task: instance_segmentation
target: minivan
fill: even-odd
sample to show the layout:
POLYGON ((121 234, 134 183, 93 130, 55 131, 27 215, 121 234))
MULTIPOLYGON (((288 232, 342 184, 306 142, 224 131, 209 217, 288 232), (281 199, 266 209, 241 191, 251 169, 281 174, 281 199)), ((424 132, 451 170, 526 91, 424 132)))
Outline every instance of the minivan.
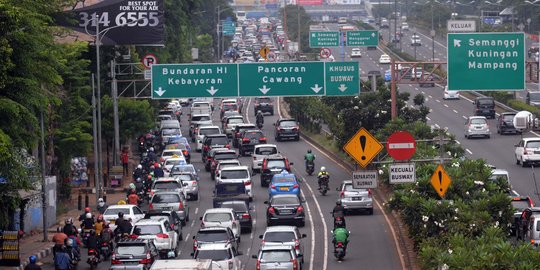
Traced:
POLYGON ((479 116, 485 116, 488 118, 495 118, 495 101, 493 97, 476 97, 473 103, 475 106, 474 115, 479 116))

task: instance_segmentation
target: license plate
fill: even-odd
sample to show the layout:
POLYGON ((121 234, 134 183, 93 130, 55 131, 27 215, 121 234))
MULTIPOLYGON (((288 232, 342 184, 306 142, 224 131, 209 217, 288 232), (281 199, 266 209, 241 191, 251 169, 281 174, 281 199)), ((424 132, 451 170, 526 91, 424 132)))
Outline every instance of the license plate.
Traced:
POLYGON ((289 190, 288 187, 280 187, 280 190, 283 191, 288 191, 289 190))
POLYGON ((283 210, 279 211, 281 214, 291 214, 292 212, 292 210, 283 210))
POLYGON ((112 220, 108 223, 112 224, 115 224, 115 220, 112 220))
POLYGON ((540 151, 534 151, 535 154, 540 154, 540 151))
POLYGON ((352 200, 355 201, 360 201, 363 199, 360 197, 352 197, 352 200))
POLYGON ((101 250, 109 250, 109 248, 107 247, 101 247, 101 250))

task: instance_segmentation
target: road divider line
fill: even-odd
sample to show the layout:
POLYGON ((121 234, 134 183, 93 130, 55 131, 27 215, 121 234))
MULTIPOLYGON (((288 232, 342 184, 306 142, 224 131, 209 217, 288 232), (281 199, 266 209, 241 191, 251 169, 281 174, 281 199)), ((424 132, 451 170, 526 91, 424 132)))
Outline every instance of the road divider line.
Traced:
MULTIPOLYGON (((312 270, 313 270, 314 265, 315 249, 315 232, 313 219, 309 205, 309 204, 306 199, 306 208, 308 216, 308 218, 310 222, 310 226, 311 248, 309 265, 309 269, 312 270)), ((303 191, 301 189, 302 196, 305 198, 303 191)))
POLYGON ((453 111, 457 114, 458 114, 458 111, 454 109, 453 111))
POLYGON ((197 207, 195 210, 194 214, 197 215, 198 213, 199 208, 197 207))
POLYGON ((186 236, 185 240, 183 240, 187 242, 190 236, 190 234, 189 232, 186 236))
POLYGON ((448 108, 449 106, 447 104, 443 104, 444 107, 448 108))
POLYGON ((464 149, 471 155, 474 154, 468 149, 464 149))

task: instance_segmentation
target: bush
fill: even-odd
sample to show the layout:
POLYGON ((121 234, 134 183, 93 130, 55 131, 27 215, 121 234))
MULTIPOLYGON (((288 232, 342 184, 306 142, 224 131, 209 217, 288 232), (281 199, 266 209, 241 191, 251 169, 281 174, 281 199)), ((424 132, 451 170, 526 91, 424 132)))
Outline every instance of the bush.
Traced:
POLYGON ((528 111, 538 117, 540 116, 540 109, 537 107, 530 105, 529 105, 524 102, 518 100, 512 99, 510 100, 508 100, 508 105, 513 108, 519 111, 528 111))

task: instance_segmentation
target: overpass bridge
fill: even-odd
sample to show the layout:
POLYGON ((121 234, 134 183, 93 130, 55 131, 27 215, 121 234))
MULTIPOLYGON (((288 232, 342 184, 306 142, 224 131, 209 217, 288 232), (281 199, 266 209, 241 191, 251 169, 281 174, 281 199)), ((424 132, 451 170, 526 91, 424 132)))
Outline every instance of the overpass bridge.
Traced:
MULTIPOLYGON (((303 6, 303 7, 308 15, 315 19, 321 19, 324 15, 328 16, 332 18, 342 17, 367 16, 367 13, 364 4, 355 4, 353 5, 330 5, 308 6, 303 6)), ((236 5, 232 7, 236 10, 243 10, 247 12, 247 17, 254 17, 256 18, 266 16, 274 16, 278 14, 279 10, 279 5, 260 5, 254 6, 252 5, 248 6, 236 5)))

